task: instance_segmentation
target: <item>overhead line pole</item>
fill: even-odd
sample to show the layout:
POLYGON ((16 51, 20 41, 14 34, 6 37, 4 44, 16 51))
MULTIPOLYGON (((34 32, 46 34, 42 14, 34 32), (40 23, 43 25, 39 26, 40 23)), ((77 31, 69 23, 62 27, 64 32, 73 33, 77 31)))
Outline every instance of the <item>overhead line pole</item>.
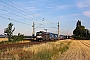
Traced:
POLYGON ((60 23, 58 21, 58 39, 60 36, 60 23))
POLYGON ((35 26, 34 21, 32 27, 33 27, 33 31, 32 36, 35 36, 35 26))

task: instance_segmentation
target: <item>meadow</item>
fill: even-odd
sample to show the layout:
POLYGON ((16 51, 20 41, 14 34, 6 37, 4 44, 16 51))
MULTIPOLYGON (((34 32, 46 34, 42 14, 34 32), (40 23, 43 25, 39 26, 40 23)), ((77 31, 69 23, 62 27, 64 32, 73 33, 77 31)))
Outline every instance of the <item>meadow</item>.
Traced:
POLYGON ((0 42, 4 41, 8 41, 8 38, 0 38, 0 42))
POLYGON ((26 40, 14 41, 10 41, 9 43, 8 38, 0 38, 0 44, 10 44, 17 43, 21 43, 32 42, 30 40, 26 40))
POLYGON ((69 46, 72 41, 70 40, 66 41, 68 40, 64 41, 58 40, 60 41, 53 42, 49 42, 36 45, 30 45, 21 47, 17 47, 7 48, 6 50, 2 51, 0 51, 0 56, 1 60, 7 59, 11 60, 9 59, 14 60, 55 60, 58 56, 58 54, 62 54, 64 52, 68 49, 69 49, 69 46))

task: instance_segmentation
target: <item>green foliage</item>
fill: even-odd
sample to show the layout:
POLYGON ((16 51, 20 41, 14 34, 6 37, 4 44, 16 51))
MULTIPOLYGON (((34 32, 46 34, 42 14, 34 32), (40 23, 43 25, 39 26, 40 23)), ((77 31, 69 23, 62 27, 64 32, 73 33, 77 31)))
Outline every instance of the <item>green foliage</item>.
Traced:
POLYGON ((4 41, 0 42, 0 44, 6 44, 15 43, 19 41, 22 41, 24 37, 24 35, 19 33, 18 32, 18 36, 15 35, 10 38, 12 40, 8 41, 4 41))
POLYGON ((81 21, 78 20, 78 21, 76 26, 78 26, 76 27, 81 26, 81 21))
POLYGON ((12 28, 13 24, 11 23, 9 23, 7 28, 4 29, 4 34, 5 32, 8 37, 8 41, 11 41, 11 38, 13 33, 15 29, 15 26, 13 30, 12 28))
POLYGON ((24 37, 24 35, 19 33, 18 32, 18 36, 12 36, 12 38, 14 42, 18 41, 22 41, 24 37))
POLYGON ((90 34, 88 29, 85 29, 85 27, 81 25, 81 21, 77 20, 79 21, 77 22, 75 30, 73 32, 73 38, 77 39, 90 39, 90 38, 89 38, 90 34))
POLYGON ((67 45, 65 46, 61 49, 60 48, 61 54, 64 53, 68 48, 69 50, 69 46, 67 45))

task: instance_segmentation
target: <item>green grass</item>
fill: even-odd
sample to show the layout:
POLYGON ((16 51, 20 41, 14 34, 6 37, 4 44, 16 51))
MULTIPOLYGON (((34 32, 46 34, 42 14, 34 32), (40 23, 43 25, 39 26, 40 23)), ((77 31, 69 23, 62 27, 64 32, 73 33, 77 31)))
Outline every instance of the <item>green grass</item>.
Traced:
POLYGON ((64 53, 68 48, 69 50, 69 46, 67 45, 63 47, 60 49, 61 54, 64 53))

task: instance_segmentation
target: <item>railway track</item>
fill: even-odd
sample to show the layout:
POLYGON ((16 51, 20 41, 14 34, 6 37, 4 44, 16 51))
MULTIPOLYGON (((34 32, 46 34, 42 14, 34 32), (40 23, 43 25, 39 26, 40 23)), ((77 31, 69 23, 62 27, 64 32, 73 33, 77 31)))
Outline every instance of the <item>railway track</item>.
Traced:
POLYGON ((18 43, 10 44, 6 44, 0 45, 0 50, 9 48, 14 47, 21 47, 25 46, 38 44, 50 42, 56 42, 57 40, 54 41, 54 40, 50 41, 41 41, 39 42, 35 41, 23 43, 18 43))

